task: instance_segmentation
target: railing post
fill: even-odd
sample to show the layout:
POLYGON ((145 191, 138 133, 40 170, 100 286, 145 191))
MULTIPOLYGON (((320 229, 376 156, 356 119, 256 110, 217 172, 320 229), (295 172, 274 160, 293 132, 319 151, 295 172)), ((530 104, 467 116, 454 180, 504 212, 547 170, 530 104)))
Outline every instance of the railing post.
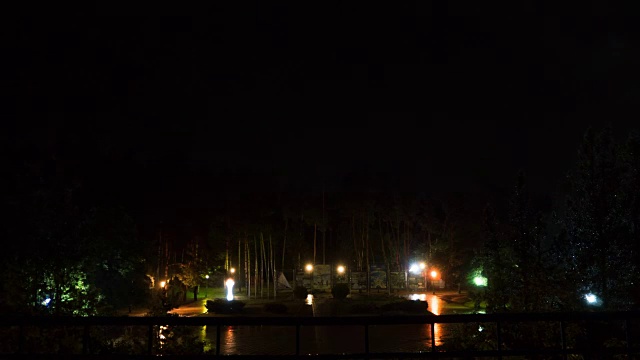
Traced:
POLYGON ((500 321, 496 321, 497 339, 497 344, 498 358, 501 359, 502 359, 501 347, 502 340, 501 333, 501 325, 500 321))
POLYGON ((563 359, 567 360, 567 350, 565 334, 565 330, 564 321, 560 321, 560 331, 561 341, 563 353, 563 359))
POLYGON ((431 350, 432 352, 436 352, 436 348, 435 333, 435 322, 433 322, 430 324, 431 328, 431 350))
POLYGON ((299 356, 300 354, 300 325, 298 322, 296 325, 296 341, 295 345, 296 351, 296 356, 299 356))
POLYGON ((216 326, 216 356, 220 356, 220 346, 221 330, 221 326, 222 325, 218 324, 216 326))
POLYGON ((365 324, 365 354, 366 358, 369 358, 369 325, 367 324, 365 324))
POLYGON ((153 331, 154 325, 149 325, 148 332, 148 355, 152 355, 153 353, 153 331))

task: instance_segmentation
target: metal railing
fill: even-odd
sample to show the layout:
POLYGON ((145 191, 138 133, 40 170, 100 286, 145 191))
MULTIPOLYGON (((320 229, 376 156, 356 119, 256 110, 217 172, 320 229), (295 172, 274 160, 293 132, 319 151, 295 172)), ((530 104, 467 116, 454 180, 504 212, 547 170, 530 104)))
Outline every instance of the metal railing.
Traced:
MULTIPOLYGON (((243 355, 221 354, 221 326, 290 326, 295 328, 295 353, 288 355, 260 355, 261 358, 297 358, 301 357, 332 358, 440 358, 473 357, 477 356, 501 358, 505 356, 559 355, 566 359, 569 354, 589 354, 594 351, 607 356, 616 354, 625 355, 629 359, 640 358, 640 348, 632 340, 639 338, 636 327, 640 324, 640 311, 627 312, 552 313, 531 314, 527 313, 407 316, 362 316, 340 317, 295 317, 291 316, 275 317, 22 317, 0 317, 0 328, 15 328, 18 332, 18 342, 17 351, 10 353, 0 353, 1 358, 55 358, 57 354, 32 354, 25 346, 24 327, 50 328, 55 327, 71 327, 83 329, 82 344, 82 354, 65 354, 63 358, 84 358, 92 356, 89 348, 91 328, 103 326, 125 327, 132 326, 142 326, 147 328, 146 353, 142 354, 104 356, 100 358, 145 358, 154 356, 154 346, 157 341, 157 330, 160 325, 179 326, 216 326, 215 356, 226 355, 237 359, 253 357, 257 355, 243 355), (362 326, 364 330, 364 352, 355 354, 301 354, 300 348, 301 336, 300 326, 362 326), (429 325, 431 330, 431 345, 429 351, 415 352, 370 352, 369 330, 370 326, 403 325, 408 324, 429 325), (436 346, 435 328, 436 324, 478 324, 494 324, 492 334, 495 338, 495 348, 489 350, 467 349, 449 351, 441 346, 436 346), (505 326, 524 323, 553 323, 559 326, 559 347, 515 349, 504 347, 505 326), (616 323, 621 325, 620 329, 624 334, 622 345, 595 349, 568 346, 566 324, 598 324, 600 323, 616 323)), ((192 355, 185 358, 208 358, 212 355, 192 355)))

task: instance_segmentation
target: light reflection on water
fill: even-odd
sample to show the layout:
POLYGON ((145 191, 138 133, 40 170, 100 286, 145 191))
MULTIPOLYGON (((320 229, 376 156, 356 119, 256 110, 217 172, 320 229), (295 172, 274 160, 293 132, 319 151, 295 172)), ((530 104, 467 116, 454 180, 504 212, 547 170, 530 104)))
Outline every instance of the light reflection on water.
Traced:
MULTIPOLYGON (((443 311, 443 307, 442 300, 438 296, 434 295, 428 295, 424 293, 419 294, 412 294, 407 297, 411 300, 427 301, 428 305, 428 310, 432 313, 436 315, 440 315, 443 311)), ((435 343, 437 347, 443 345, 443 338, 446 337, 446 325, 438 323, 434 323, 434 331, 435 343)), ((430 324, 423 325, 425 334, 427 334, 429 347, 431 343, 430 328, 430 324)))
MULTIPOLYGON (((295 353, 295 326, 221 326, 221 354, 230 354, 245 355, 256 354, 289 355, 295 353)), ((351 353, 364 351, 364 328, 360 326, 301 326, 301 354, 351 353)), ((370 327, 370 344, 372 352, 389 352, 404 351, 408 352, 427 351, 431 350, 431 324, 419 325, 406 325, 383 325, 370 327)), ((438 296, 429 294, 412 294, 405 297, 413 300, 427 301, 429 311, 436 315, 447 313, 447 309, 444 302, 438 296)), ((434 333, 436 346, 440 346, 444 344, 450 332, 450 324, 436 324, 434 333)), ((210 328, 203 327, 201 336, 209 342, 211 350, 215 348, 216 334, 216 327, 210 328)), ((314 304, 313 295, 309 294, 305 302, 308 306, 314 304)))

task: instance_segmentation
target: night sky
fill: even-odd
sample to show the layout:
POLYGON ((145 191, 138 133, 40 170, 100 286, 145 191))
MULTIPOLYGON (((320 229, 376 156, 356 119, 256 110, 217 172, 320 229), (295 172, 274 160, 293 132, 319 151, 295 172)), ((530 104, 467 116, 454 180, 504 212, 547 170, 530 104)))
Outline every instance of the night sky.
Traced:
POLYGON ((4 171, 13 172, 30 164, 51 165, 67 181, 80 181, 91 201, 123 205, 138 217, 154 214, 166 220, 184 213, 204 220, 219 194, 291 192, 347 192, 375 190, 423 193, 433 196, 462 195, 479 202, 504 202, 519 170, 527 174, 532 190, 542 198, 555 192, 575 159, 580 139, 587 128, 609 125, 622 140, 637 118, 640 48, 632 19, 598 16, 556 16, 525 5, 511 16, 496 19, 483 16, 484 9, 433 8, 416 1, 384 8, 349 5, 296 6, 261 3, 250 5, 226 5, 206 11, 204 18, 78 18, 14 19, 3 24, 5 61, 3 78, 5 164, 4 171))

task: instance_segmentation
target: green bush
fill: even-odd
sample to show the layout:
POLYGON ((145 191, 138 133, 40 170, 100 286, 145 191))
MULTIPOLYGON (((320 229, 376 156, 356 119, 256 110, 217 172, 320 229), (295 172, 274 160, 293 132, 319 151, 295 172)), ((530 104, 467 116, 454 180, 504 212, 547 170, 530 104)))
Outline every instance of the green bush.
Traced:
POLYGON ((225 314, 236 313, 241 312, 245 305, 245 303, 241 301, 236 300, 228 301, 225 299, 221 299, 220 298, 213 300, 207 300, 206 305, 208 312, 212 312, 221 314, 225 314))
POLYGON ((331 291, 333 298, 338 299, 344 299, 349 295, 350 291, 348 284, 346 284, 340 283, 333 286, 331 291))
POLYGON ((264 311, 266 312, 278 314, 282 314, 286 313, 288 309, 286 305, 281 303, 266 303, 264 306, 264 311))
POLYGON ((382 305, 380 309, 384 312, 391 311, 400 311, 410 313, 425 313, 428 309, 428 303, 424 301, 415 300, 406 300, 402 301, 389 303, 382 305))
POLYGON ((307 289, 303 286, 296 286, 293 291, 294 297, 297 299, 306 299, 308 293, 307 289))

